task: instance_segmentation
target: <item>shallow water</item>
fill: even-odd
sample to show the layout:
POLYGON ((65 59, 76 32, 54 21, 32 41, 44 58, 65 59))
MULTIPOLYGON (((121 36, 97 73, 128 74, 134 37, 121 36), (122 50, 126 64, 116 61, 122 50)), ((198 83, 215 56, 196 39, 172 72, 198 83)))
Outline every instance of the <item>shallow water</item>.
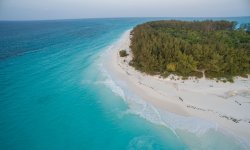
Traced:
MULTIPOLYGON (((228 136, 212 131, 208 132, 201 137, 195 134, 185 131, 177 129, 175 132, 170 128, 151 121, 135 112, 138 109, 131 109, 124 97, 129 97, 131 93, 124 88, 117 88, 117 84, 107 73, 103 72, 100 60, 103 52, 122 35, 123 32, 133 27, 137 24, 150 20, 156 20, 160 18, 128 18, 124 19, 94 19, 72 20, 44 21, 4 22, 0 22, 0 141, 0 149, 33 149, 105 149, 114 150, 121 149, 240 149, 238 142, 228 136), (124 92, 124 96, 118 93, 124 92)), ((250 22, 250 17, 246 18, 228 18, 241 22, 250 22)), ((180 18, 189 20, 194 18, 180 18)))

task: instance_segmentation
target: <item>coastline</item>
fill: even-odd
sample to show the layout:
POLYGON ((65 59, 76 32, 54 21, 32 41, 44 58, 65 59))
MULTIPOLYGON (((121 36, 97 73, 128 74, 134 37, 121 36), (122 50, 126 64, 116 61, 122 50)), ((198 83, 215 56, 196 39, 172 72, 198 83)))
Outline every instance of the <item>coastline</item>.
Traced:
POLYGON ((125 32, 116 44, 109 48, 109 49, 105 54, 104 60, 106 58, 103 64, 112 77, 123 90, 119 90, 118 94, 122 96, 127 102, 130 107, 137 107, 136 112, 133 112, 155 123, 165 125, 173 130, 174 132, 180 129, 183 130, 198 134, 202 134, 211 129, 224 131, 232 135, 244 143, 246 147, 250 148, 250 99, 250 79, 236 78, 234 83, 224 83, 206 79, 199 79, 191 78, 187 80, 181 80, 176 76, 172 76, 165 79, 161 78, 158 76, 150 76, 136 70, 128 64, 131 59, 131 53, 129 49, 130 41, 130 30, 125 32), (129 53, 128 57, 123 58, 119 56, 119 50, 121 50, 124 49, 129 53), (152 110, 155 114, 149 113, 144 113, 148 110, 152 110), (138 102, 136 106, 133 101, 137 98, 138 102), (130 91, 124 91, 125 87, 130 91))

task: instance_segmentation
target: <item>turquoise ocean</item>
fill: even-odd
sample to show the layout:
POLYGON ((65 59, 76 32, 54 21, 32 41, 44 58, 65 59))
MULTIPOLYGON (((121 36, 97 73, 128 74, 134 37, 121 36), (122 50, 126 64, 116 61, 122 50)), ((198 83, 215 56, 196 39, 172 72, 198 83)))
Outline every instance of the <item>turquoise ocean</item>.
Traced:
POLYGON ((224 19, 238 22, 238 24, 250 22, 250 17, 238 17, 236 18, 130 18, 96 19, 62 20, 38 21, 0 21, 0 150, 113 150, 165 150, 178 149, 176 150, 198 149, 225 150, 233 149, 237 150, 244 149, 244 145, 240 141, 229 135, 212 130, 202 135, 180 131, 174 131, 167 127, 151 122, 137 114, 133 113, 128 113, 130 109, 125 100, 120 96, 114 92, 116 87, 108 86, 113 81, 108 81, 107 75, 103 70, 101 63, 102 54, 114 43, 119 39, 124 32, 143 22, 154 20, 170 19, 187 20, 203 20, 208 19, 219 20, 224 19))

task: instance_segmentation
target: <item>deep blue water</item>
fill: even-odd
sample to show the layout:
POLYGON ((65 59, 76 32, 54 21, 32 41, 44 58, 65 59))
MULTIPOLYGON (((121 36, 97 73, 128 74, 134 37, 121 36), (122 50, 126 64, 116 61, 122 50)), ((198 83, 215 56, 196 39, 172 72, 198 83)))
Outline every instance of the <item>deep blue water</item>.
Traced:
MULTIPOLYGON (((95 150, 106 149, 111 150, 134 149, 193 149, 192 145, 184 139, 178 137, 168 128, 151 123, 135 114, 125 113, 129 108, 126 103, 109 88, 103 84, 98 84, 105 80, 105 77, 100 70, 98 59, 104 50, 119 38, 123 32, 131 28, 140 23, 151 20, 157 20, 157 18, 126 18, 122 19, 93 19, 71 20, 43 21, 0 21, 0 150, 40 150, 59 149, 84 150, 91 149, 95 150)), ((227 144, 220 144, 219 140, 214 139, 204 149, 216 149, 227 148, 227 144)), ((245 18, 226 18, 229 20, 234 20, 241 23, 250 22, 250 17, 245 18)), ((193 18, 178 18, 186 20, 193 20, 193 18)), ((214 136, 217 138, 223 138, 223 136, 214 136)), ((235 148, 231 146, 228 148, 235 148)))

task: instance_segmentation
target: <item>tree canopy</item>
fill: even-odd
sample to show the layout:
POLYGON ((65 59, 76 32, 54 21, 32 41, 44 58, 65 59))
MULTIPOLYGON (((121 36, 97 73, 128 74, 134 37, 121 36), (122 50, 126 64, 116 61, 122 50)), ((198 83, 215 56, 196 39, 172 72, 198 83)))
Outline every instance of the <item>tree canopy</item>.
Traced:
POLYGON ((235 29, 236 22, 220 21, 213 21, 209 20, 205 21, 191 21, 193 22, 171 20, 169 21, 157 21, 149 22, 136 26, 131 32, 132 37, 130 47, 133 54, 133 58, 130 64, 140 71, 150 74, 159 74, 163 76, 167 76, 172 73, 173 74, 179 75, 184 77, 193 76, 201 77, 201 72, 205 70, 206 77, 211 78, 224 78, 231 79, 235 76, 247 76, 250 72, 250 33, 242 29, 235 29))

